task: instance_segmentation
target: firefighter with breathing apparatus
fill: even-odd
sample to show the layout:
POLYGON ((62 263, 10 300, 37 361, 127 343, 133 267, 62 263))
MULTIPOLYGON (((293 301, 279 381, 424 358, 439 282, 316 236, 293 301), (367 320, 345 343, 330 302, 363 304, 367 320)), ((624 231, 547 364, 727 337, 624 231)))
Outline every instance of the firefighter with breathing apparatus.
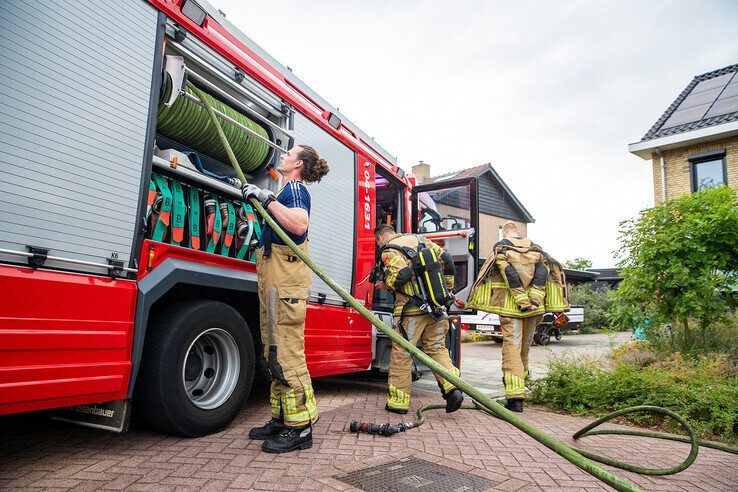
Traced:
MULTIPOLYGON (((458 376, 460 372, 453 364, 444 342, 450 323, 446 308, 453 300, 450 291, 454 283, 454 263, 450 255, 439 246, 422 236, 397 234, 391 225, 380 225, 375 231, 375 240, 380 249, 381 264, 373 271, 372 278, 379 288, 387 288, 393 292, 395 298, 393 318, 393 328, 416 346, 420 341, 424 352, 434 360, 458 376)), ((412 355, 397 344, 393 344, 388 377, 389 393, 385 410, 405 415, 410 407, 412 355)), ((463 401, 463 394, 449 382, 435 375, 446 403, 446 410, 449 414, 459 409, 463 401)))
MULTIPOLYGON (((256 266, 258 278, 259 315, 263 352, 272 378, 270 397, 272 419, 263 426, 250 429, 250 439, 265 440, 261 450, 277 453, 310 448, 312 444, 312 426, 319 418, 310 376, 307 369, 304 348, 304 325, 308 293, 312 280, 310 268, 285 245, 269 226, 265 225, 257 252, 256 266)), ((315 149, 306 145, 297 145, 283 155, 277 170, 282 176, 283 187, 276 195, 268 190, 261 189, 254 185, 245 185, 241 191, 245 199, 256 198, 288 235, 304 252, 308 254, 308 228, 311 202, 310 195, 304 183, 319 182, 328 172, 329 168, 325 159, 321 159, 315 149)))
POLYGON ((514 222, 508 221, 502 227, 502 240, 495 244, 471 290, 467 307, 498 314, 503 335, 502 360, 503 381, 509 410, 522 412, 525 395, 525 380, 528 375, 528 354, 537 327, 540 323, 545 312, 562 312, 570 310, 565 289, 566 282, 561 265, 530 240, 521 236, 514 222))

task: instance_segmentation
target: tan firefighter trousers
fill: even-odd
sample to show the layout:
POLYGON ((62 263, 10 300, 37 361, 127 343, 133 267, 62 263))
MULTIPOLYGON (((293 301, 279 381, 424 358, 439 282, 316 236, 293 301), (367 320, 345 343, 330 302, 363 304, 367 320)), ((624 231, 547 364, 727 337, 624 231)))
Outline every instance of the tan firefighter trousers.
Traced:
MULTIPOLYGON (((453 365, 445 344, 445 340, 449 325, 448 317, 437 321, 427 314, 406 316, 403 320, 404 334, 398 325, 400 317, 395 317, 393 325, 394 330, 415 345, 421 342, 423 352, 445 368, 458 376, 461 372, 453 365)), ((398 344, 393 343, 391 353, 388 379, 389 393, 387 404, 390 408, 406 410, 410 405, 412 374, 412 356, 398 344)), ((455 388, 451 383, 434 374, 444 395, 455 388)))
POLYGON ((530 348, 536 328, 542 320, 542 314, 526 318, 516 318, 500 316, 500 320, 503 336, 502 359, 502 369, 506 398, 525 398, 525 392, 524 384, 529 368, 528 358, 530 348))
MULTIPOLYGON (((261 338, 264 350, 263 354, 267 362, 272 379, 270 394, 271 414, 276 419, 283 418, 287 426, 301 426, 318 421, 318 413, 310 376, 306 366, 304 343, 306 304, 311 281, 311 272, 307 265, 286 246, 272 244, 272 255, 264 259, 264 247, 257 251, 258 292, 260 304, 260 320, 261 338)), ((299 247, 308 254, 307 240, 299 247)))

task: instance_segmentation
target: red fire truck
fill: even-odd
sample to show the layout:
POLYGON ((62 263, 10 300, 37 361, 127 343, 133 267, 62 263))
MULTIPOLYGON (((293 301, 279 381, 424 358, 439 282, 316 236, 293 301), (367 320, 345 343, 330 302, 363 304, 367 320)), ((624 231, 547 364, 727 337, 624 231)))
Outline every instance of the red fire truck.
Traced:
MULTIPOLYGON (((385 150, 229 22, 222 13, 201 0, 124 0, 105 2, 7 0, 0 7, 0 114, 0 414, 55 409, 57 417, 122 432, 133 408, 154 428, 190 436, 210 433, 230 423, 248 396, 261 354, 253 252, 260 229, 254 213, 241 200, 234 174, 217 145, 202 136, 213 131, 201 117, 202 102, 187 89, 189 82, 207 93, 236 149, 241 151, 248 180, 276 191, 281 185, 273 169, 283 151, 297 143, 308 143, 330 162, 330 174, 311 188, 310 256, 337 282, 391 323, 391 300, 367 281, 376 254, 372 231, 378 223, 390 222, 401 230, 427 233, 451 252, 457 264, 457 296, 463 299, 475 272, 476 185, 473 179, 417 186, 385 150)), ((389 342, 315 276, 310 296, 306 326, 306 357, 312 377, 388 368, 389 342)), ((451 330, 449 345, 457 363, 460 356, 458 330, 451 330)))

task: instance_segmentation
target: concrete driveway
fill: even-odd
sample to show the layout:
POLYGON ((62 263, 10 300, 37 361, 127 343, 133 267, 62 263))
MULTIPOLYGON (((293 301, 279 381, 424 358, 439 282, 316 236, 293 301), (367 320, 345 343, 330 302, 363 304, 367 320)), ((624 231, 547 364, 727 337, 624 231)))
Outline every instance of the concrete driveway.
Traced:
MULTIPOLYGON (((540 378, 546 374, 548 361, 552 358, 567 355, 601 358, 607 354, 611 349, 622 345, 631 339, 631 334, 627 332, 618 332, 614 334, 566 335, 559 341, 553 340, 546 346, 532 346, 530 354, 530 369, 533 378, 540 378)), ((501 369, 502 345, 493 341, 473 342, 462 344, 462 378, 492 396, 502 396, 504 392, 501 369)), ((435 379, 431 374, 425 374, 419 381, 414 382, 414 387, 421 389, 434 390, 438 389, 435 379)))

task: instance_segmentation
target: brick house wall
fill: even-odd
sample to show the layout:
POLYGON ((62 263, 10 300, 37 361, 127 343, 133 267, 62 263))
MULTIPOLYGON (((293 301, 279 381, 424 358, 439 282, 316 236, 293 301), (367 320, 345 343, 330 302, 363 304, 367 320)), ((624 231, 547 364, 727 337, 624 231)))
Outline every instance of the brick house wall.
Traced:
MULTIPOLYGON (((692 179, 690 167, 689 156, 695 154, 717 150, 725 149, 725 159, 728 185, 734 188, 738 188, 738 137, 732 137, 725 139, 664 151, 662 153, 665 165, 666 197, 669 200, 692 192, 692 179)), ((661 164, 659 155, 653 153, 652 158, 652 165, 654 188, 654 199, 656 206, 662 202, 661 164)))
MULTIPOLYGON (((499 230, 502 225, 510 219, 508 219, 485 214, 480 214, 480 232, 479 239, 477 243, 479 248, 479 259, 485 259, 489 255, 495 243, 499 241, 499 230)), ((523 237, 527 237, 527 224, 523 222, 515 221, 519 231, 523 237)))
MULTIPOLYGON (((480 213, 479 218, 480 223, 479 228, 477 245, 479 249, 479 258, 484 259, 489 255, 494 245, 499 239, 499 228, 510 219, 500 217, 488 214, 480 213)), ((442 216, 446 217, 450 216, 468 218, 470 214, 468 210, 464 210, 459 208, 441 204, 438 204, 438 209, 442 216)), ((518 227, 519 232, 525 237, 527 234, 527 223, 518 221, 513 221, 518 227)))

